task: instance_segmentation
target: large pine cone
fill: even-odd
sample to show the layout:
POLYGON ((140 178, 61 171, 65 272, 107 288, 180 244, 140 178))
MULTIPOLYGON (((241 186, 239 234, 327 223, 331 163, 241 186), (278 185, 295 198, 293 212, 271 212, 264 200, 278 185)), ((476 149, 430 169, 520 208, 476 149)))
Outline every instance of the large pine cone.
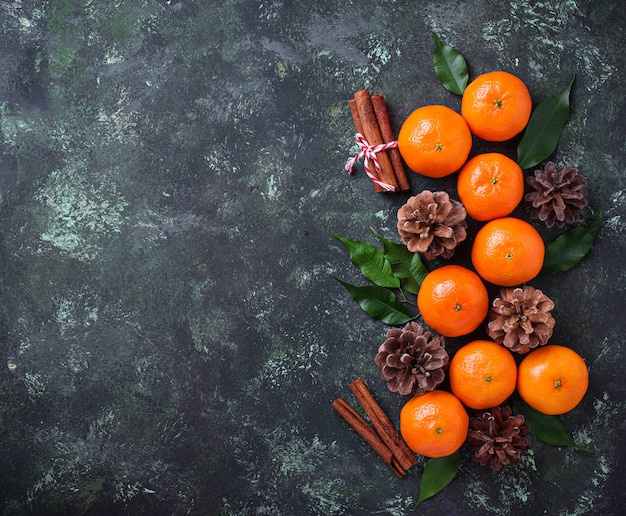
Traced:
POLYGON ((494 299, 488 317, 487 334, 496 342, 505 346, 515 352, 523 354, 538 346, 546 344, 552 335, 555 321, 550 312, 554 307, 554 302, 541 291, 530 286, 526 286, 522 288, 505 288, 500 291, 500 297, 494 299))
POLYGON ((425 332, 420 325, 413 321, 406 324, 402 329, 396 328, 390 329, 387 333, 387 338, 379 348, 374 361, 379 365, 382 379, 386 381, 390 390, 405 395, 411 394, 418 395, 435 389, 445 378, 444 368, 449 364, 449 356, 445 348, 444 337, 438 336, 431 338, 431 332, 425 332))
POLYGON ((534 170, 534 176, 529 176, 526 181, 531 190, 523 197, 531 206, 530 216, 545 222, 547 227, 551 229, 554 225, 561 228, 578 220, 580 210, 588 204, 586 187, 587 183, 585 177, 574 168, 567 166, 557 166, 551 161, 545 164, 544 170, 534 170))
POLYGON ((427 190, 409 198, 406 204, 399 209, 397 227, 402 240, 410 251, 424 254, 427 259, 431 260, 439 256, 448 259, 452 257, 457 245, 467 238, 467 225, 466 221, 467 213, 463 205, 458 201, 450 198, 447 192, 433 192, 427 190))
POLYGON ((470 447, 473 460, 483 465, 489 464, 492 469, 499 470, 503 465, 508 466, 516 465, 529 448, 529 442, 526 435, 531 429, 525 422, 524 415, 512 415, 512 409, 508 406, 494 408, 489 411, 477 412, 476 417, 470 417, 470 426, 466 442, 470 447))

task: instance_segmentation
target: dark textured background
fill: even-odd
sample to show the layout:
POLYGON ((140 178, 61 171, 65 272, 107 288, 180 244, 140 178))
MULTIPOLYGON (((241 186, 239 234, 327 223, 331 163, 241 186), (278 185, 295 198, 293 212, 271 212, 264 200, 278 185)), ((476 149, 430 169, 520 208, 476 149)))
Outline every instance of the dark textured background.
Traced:
MULTIPOLYGON (((396 240, 395 212, 408 195, 375 195, 359 164, 355 177, 345 175, 343 163, 355 149, 347 101, 362 86, 385 95, 396 131, 413 108, 438 102, 459 109, 460 99, 442 89, 432 70, 432 30, 467 56, 472 77, 496 69, 511 71, 526 81, 535 103, 562 90, 575 72, 571 115, 554 160, 576 166, 588 177, 590 207, 606 214, 591 253, 573 270, 533 281, 556 301, 554 342, 570 345, 584 356, 591 369, 591 388, 579 407, 561 418, 578 442, 593 449, 592 454, 537 443, 519 466, 496 473, 472 463, 466 454, 455 482, 416 511, 425 514, 616 514, 626 501, 620 465, 624 463, 624 255, 626 234, 624 58, 624 3, 606 0, 532 1, 425 1, 48 0, 0 0, 0 514, 136 514, 399 515, 411 512, 417 497, 423 459, 400 481, 329 408, 338 395, 353 401, 346 384, 360 375, 396 422, 403 399, 385 388, 372 361, 386 328, 365 315, 330 275, 358 283, 360 278, 333 232, 375 243, 370 228, 396 240)), ((454 190, 454 178, 432 181, 412 174, 413 194, 425 188, 454 190)), ((476 144, 474 151, 497 148, 511 154, 515 146, 476 144)))

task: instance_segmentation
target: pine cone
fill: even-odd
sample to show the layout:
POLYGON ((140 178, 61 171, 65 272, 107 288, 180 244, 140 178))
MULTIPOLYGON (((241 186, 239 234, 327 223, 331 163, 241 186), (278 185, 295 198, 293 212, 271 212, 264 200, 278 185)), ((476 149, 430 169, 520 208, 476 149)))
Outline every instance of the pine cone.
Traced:
POLYGON ((399 209, 397 227, 402 240, 410 251, 424 254, 427 259, 431 260, 439 256, 448 259, 453 256, 456 246, 468 237, 466 232, 467 226, 466 220, 467 213, 463 205, 458 201, 450 198, 447 192, 433 192, 427 190, 409 198, 406 204, 399 209))
POLYGON ((541 291, 530 286, 526 286, 522 288, 503 288, 500 292, 501 297, 494 299, 488 317, 487 334, 496 342, 505 346, 515 352, 523 354, 538 346, 546 344, 548 340, 552 335, 555 321, 550 312, 554 307, 554 302, 541 291))
POLYGON ((431 338, 431 332, 425 332, 421 326, 415 322, 409 322, 402 329, 396 328, 390 329, 387 333, 387 338, 379 348, 374 361, 379 365, 382 379, 386 381, 390 390, 405 395, 411 394, 418 395, 435 389, 444 379, 445 375, 444 368, 448 365, 449 356, 445 348, 444 337, 438 336, 431 338))
POLYGON ((512 415, 512 409, 508 406, 494 408, 489 411, 477 412, 475 417, 470 417, 470 426, 466 442, 470 447, 473 460, 483 465, 489 464, 492 469, 499 470, 503 465, 508 466, 516 465, 528 450, 529 444, 526 434, 530 431, 530 427, 525 423, 524 415, 512 415))
POLYGON ((535 170, 534 175, 527 178, 527 183, 532 190, 524 196, 525 200, 531 204, 530 216, 545 222, 548 228, 552 228, 556 223, 557 227, 561 228, 578 220, 580 210, 588 204, 587 200, 586 179, 577 169, 567 166, 557 166, 551 161, 545 165, 544 170, 535 170))

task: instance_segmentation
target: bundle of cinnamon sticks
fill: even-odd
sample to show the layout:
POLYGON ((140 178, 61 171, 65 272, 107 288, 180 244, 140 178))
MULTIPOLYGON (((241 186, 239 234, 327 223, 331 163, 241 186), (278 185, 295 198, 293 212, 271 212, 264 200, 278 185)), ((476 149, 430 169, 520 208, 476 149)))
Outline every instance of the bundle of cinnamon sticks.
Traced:
MULTIPOLYGON (((391 125, 387 108, 383 95, 379 94, 370 95, 369 89, 361 89, 354 94, 354 98, 349 101, 349 105, 356 132, 362 134, 371 146, 387 143, 395 141, 394 133, 391 125)), ((405 191, 410 189, 401 156, 397 148, 391 148, 377 154, 381 170, 379 179, 385 183, 394 187, 395 191, 405 191)), ((374 192, 380 192, 387 191, 382 187, 374 182, 374 192)))
POLYGON ((362 379, 358 378, 348 385, 365 412, 372 424, 371 425, 351 406, 343 398, 338 398, 331 404, 335 410, 370 446, 390 467, 398 477, 403 477, 408 469, 417 462, 417 457, 406 444, 389 418, 370 392, 362 379))

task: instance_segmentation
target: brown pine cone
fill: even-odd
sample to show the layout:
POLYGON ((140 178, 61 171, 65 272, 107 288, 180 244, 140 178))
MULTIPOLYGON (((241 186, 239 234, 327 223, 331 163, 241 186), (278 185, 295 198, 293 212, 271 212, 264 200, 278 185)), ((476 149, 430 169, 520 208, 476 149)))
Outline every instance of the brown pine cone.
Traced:
POLYGON ((531 190, 523 197, 531 206, 530 216, 545 222, 547 227, 551 229, 554 225, 561 228, 578 220, 580 210, 588 204, 587 200, 586 179, 577 169, 567 166, 557 166, 551 161, 545 164, 544 170, 534 170, 534 176, 527 177, 526 181, 531 190))
POLYGON ((501 289, 499 298, 494 299, 488 315, 487 333, 494 341, 507 347, 512 351, 523 354, 538 346, 546 344, 552 335, 555 321, 550 312, 554 307, 554 302, 541 291, 530 286, 526 286, 522 288, 505 288, 501 289))
POLYGON ((470 447, 473 460, 483 465, 489 464, 492 469, 498 470, 503 466, 512 466, 518 464, 521 457, 528 451, 529 443, 526 434, 530 431, 530 427, 524 422, 524 415, 512 415, 512 409, 508 406, 494 408, 489 411, 477 412, 475 417, 470 417, 470 426, 466 442, 470 447))
POLYGON ((431 260, 439 256, 448 259, 452 257, 457 245, 467 238, 467 225, 466 221, 467 213, 463 205, 458 201, 450 198, 447 192, 433 192, 427 190, 409 198, 406 204, 399 209, 397 227, 402 240, 410 251, 424 254, 427 259, 431 260))
POLYGON ((386 340, 381 344, 375 357, 375 363, 379 365, 382 379, 386 381, 390 390, 405 395, 411 394, 418 395, 435 389, 445 378, 444 370, 449 361, 449 356, 445 348, 444 337, 436 336, 431 339, 431 332, 425 332, 420 325, 413 321, 406 324, 402 329, 393 328, 388 331, 386 340))

